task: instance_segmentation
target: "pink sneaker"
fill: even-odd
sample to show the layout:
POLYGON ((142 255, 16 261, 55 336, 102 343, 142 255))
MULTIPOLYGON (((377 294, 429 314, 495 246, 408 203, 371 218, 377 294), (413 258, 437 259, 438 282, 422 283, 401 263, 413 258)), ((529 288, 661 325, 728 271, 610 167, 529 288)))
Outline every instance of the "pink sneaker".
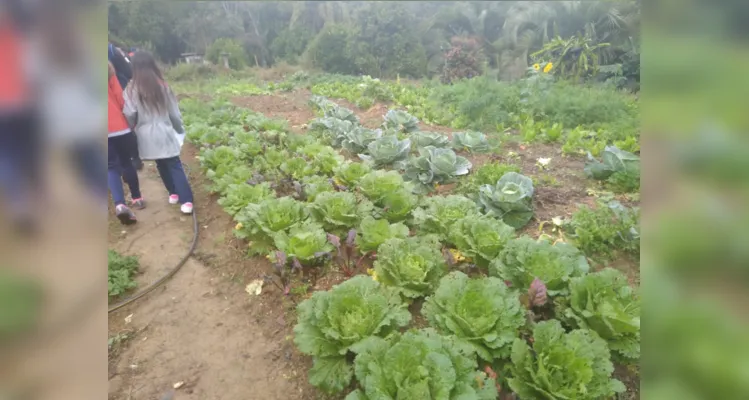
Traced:
POLYGON ((134 209, 141 210, 145 208, 146 207, 145 202, 143 198, 139 198, 137 199, 132 199, 131 205, 134 209))
POLYGON ((179 201, 179 196, 175 194, 169 196, 169 204, 171 204, 173 205, 178 203, 179 201))
POLYGON ((192 214, 193 210, 193 204, 189 202, 181 205, 181 210, 183 214, 192 214))

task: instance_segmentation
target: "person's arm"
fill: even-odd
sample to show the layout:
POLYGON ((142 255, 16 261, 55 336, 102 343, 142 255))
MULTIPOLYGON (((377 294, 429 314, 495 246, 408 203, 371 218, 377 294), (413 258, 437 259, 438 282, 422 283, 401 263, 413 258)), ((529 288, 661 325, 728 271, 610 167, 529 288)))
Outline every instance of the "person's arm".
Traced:
POLYGON ((127 81, 132 80, 132 71, 129 64, 121 52, 117 48, 113 48, 111 59, 112 64, 113 64, 118 75, 125 77, 127 81))
POLYGON ((182 117, 179 108, 178 101, 176 97, 171 89, 167 87, 167 97, 169 116, 173 127, 177 133, 181 134, 185 133, 182 117))
POLYGON ((134 129, 137 124, 138 119, 138 115, 137 106, 131 89, 129 89, 124 91, 124 105, 123 112, 131 128, 134 129))

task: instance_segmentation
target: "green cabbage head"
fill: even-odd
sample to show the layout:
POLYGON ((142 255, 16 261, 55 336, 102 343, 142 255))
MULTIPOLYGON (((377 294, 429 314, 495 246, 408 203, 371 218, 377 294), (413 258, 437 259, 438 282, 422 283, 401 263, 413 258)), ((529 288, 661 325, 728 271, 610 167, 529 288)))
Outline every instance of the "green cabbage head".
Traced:
POLYGON ((441 279, 434 295, 428 297, 422 309, 422 313, 433 327, 442 333, 454 335, 470 344, 480 357, 488 362, 509 357, 513 340, 518 337, 518 330, 525 323, 526 317, 525 312, 516 293, 508 289, 504 282, 496 278, 486 277, 472 279, 460 271, 454 271, 441 279))
POLYGON ((446 263, 441 251, 441 245, 435 237, 413 237, 404 239, 397 238, 388 240, 377 249, 377 259, 374 264, 377 280, 385 285, 393 287, 406 297, 413 298, 424 296, 432 291, 441 277, 446 273, 446 263))
POLYGON ((455 222, 450 228, 448 237, 450 242, 461 252, 467 257, 471 258, 478 265, 485 268, 491 261, 498 256, 505 246, 514 236, 514 229, 500 220, 485 216, 479 216, 475 215, 463 218, 455 222))
POLYGON ((420 232, 440 235, 441 240, 447 240, 450 227, 457 221, 465 217, 474 216, 479 216, 480 212, 475 202, 463 196, 455 195, 439 196, 428 197, 424 199, 421 206, 413 211, 414 225, 418 227, 420 232))
POLYGON ((309 379, 311 384, 327 393, 341 392, 350 382, 353 375, 353 369, 348 357, 350 352, 361 342, 372 336, 385 337, 408 324, 411 316, 400 296, 395 290, 384 286, 366 276, 360 275, 333 287, 330 291, 317 291, 297 307, 298 321, 294 329, 294 342, 300 352, 312 356, 314 364, 309 373, 309 379))
POLYGON ((508 172, 494 185, 484 185, 480 187, 478 200, 480 205, 485 213, 493 215, 504 220, 504 222, 516 229, 520 229, 528 223, 534 214, 532 202, 534 191, 532 180, 526 176, 513 172, 508 172))
POLYGON ((495 384, 484 373, 477 371, 477 363, 472 349, 464 343, 452 337, 441 336, 430 328, 418 331, 411 331, 385 339, 378 337, 370 337, 356 346, 355 372, 361 388, 349 394, 345 400, 399 399, 404 400, 434 400, 438 399, 493 400, 498 396, 495 384))
POLYGON ((566 334, 558 320, 538 322, 533 331, 533 343, 531 348, 524 340, 515 339, 512 349, 511 364, 510 368, 512 377, 508 381, 510 388, 522 399, 565 399, 592 400, 612 398, 615 394, 623 392, 625 388, 621 382, 611 378, 614 369, 606 342, 589 330, 575 330, 566 334))

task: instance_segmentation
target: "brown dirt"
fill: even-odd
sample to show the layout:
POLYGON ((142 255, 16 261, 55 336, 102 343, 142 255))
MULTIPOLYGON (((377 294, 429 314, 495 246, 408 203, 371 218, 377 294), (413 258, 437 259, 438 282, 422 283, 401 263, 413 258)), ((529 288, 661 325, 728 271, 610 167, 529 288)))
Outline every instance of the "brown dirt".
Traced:
POLYGON ((239 106, 244 107, 263 114, 268 117, 288 120, 292 131, 299 133, 303 132, 304 127, 316 116, 307 104, 311 96, 311 92, 305 89, 300 89, 292 92, 275 95, 242 96, 233 98, 232 102, 239 106))
MULTIPOLYGON (((265 258, 245 258, 243 246, 231 237, 232 220, 216 203, 216 199, 204 190, 204 178, 198 174, 193 152, 187 144, 182 158, 194 172, 190 174, 200 226, 199 245, 194 255, 172 279, 145 298, 109 315, 109 336, 128 332, 131 338, 110 355, 109 399, 159 399, 178 382, 185 382, 175 396, 180 399, 313 399, 316 395, 305 379, 310 362, 296 351, 290 340, 290 331, 296 317, 273 284, 264 284, 261 296, 250 296, 243 290, 246 284, 267 274, 270 268, 265 258), (124 322, 131 315, 131 322, 124 322)), ((192 236, 191 218, 182 216, 176 207, 167 204, 165 192, 152 163, 148 162, 141 176, 142 189, 149 203, 147 209, 138 212, 139 223, 131 227, 110 225, 110 247, 127 254, 140 255, 142 273, 138 278, 141 288, 162 275, 177 262, 187 249, 192 236)))

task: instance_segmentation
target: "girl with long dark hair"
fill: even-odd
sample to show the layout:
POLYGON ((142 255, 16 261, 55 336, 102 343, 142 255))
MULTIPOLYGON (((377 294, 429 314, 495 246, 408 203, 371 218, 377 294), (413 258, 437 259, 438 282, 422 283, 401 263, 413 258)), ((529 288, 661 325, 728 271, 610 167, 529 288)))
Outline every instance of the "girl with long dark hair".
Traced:
POLYGON ((155 160, 161 178, 169 194, 169 204, 180 203, 182 213, 191 214, 193 210, 193 195, 179 156, 181 148, 180 139, 185 133, 181 115, 176 97, 164 80, 163 76, 152 55, 143 51, 136 51, 131 60, 133 77, 124 94, 125 102, 124 113, 137 136, 140 157, 144 160, 155 160))

